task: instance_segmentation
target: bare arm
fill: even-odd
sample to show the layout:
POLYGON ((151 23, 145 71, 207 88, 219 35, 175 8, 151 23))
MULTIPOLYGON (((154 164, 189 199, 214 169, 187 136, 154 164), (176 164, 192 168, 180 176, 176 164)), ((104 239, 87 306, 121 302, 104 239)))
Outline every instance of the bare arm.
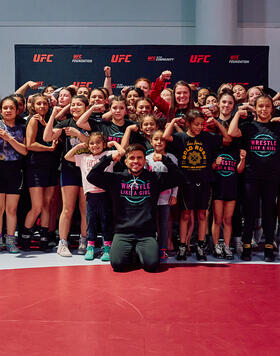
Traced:
POLYGON ((0 129, 0 137, 5 141, 9 143, 16 151, 22 155, 27 155, 27 151, 28 153, 25 143, 25 139, 23 144, 19 142, 10 135, 9 133, 2 129, 0 129))
POLYGON ((109 95, 113 95, 112 87, 111 82, 111 67, 107 66, 105 66, 104 69, 105 77, 104 81, 104 85, 103 85, 107 90, 108 88, 109 94, 109 95))
POLYGON ((133 132, 137 132, 138 130, 138 126, 135 124, 128 126, 126 129, 121 141, 121 148, 122 146, 125 150, 128 147, 130 139, 131 134, 132 130, 133 132))
MULTIPOLYGON (((38 130, 38 118, 34 117, 36 116, 40 116, 39 114, 35 114, 30 120, 27 126, 26 133, 26 146, 28 150, 39 152, 48 151, 54 151, 57 145, 57 140, 53 141, 53 142, 52 146, 46 146, 36 142, 36 137, 38 130)), ((41 120, 43 120, 42 117, 41 120)))
POLYGON ((238 126, 240 117, 241 117, 242 111, 240 111, 238 110, 234 116, 229 126, 228 133, 231 137, 241 137, 242 135, 241 131, 238 126))
POLYGON ((81 143, 75 146, 65 154, 64 158, 66 158, 64 159, 71 162, 75 162, 75 156, 76 152, 80 150, 81 149, 87 148, 88 147, 86 143, 81 143))
POLYGON ((29 88, 34 90, 38 89, 39 85, 39 83, 35 82, 30 80, 25 83, 19 88, 15 91, 16 94, 20 94, 24 96, 26 95, 27 91, 29 88))
POLYGON ((245 150, 241 149, 240 152, 240 161, 237 167, 237 171, 238 173, 242 173, 244 171, 245 167, 245 162, 246 154, 247 154, 245 150))
POLYGON ((53 111, 49 120, 45 128, 43 136, 44 141, 49 142, 58 139, 62 132, 62 130, 61 128, 57 129, 53 127, 54 125, 54 121, 56 113, 53 111))
POLYGON ((76 121, 77 126, 88 131, 91 131, 91 128, 88 122, 89 119, 91 115, 94 111, 94 106, 91 106, 87 111, 82 114, 80 118, 76 121))
POLYGON ((177 125, 178 127, 178 123, 182 122, 183 119, 181 118, 175 118, 168 124, 167 124, 164 132, 162 137, 163 137, 164 140, 171 142, 173 141, 173 139, 172 135, 174 131, 174 127, 175 129, 177 125))
POLYGON ((229 144, 232 140, 232 139, 228 133, 227 129, 222 125, 215 119, 214 118, 210 118, 207 120, 207 124, 209 121, 210 125, 212 121, 213 122, 220 132, 222 134, 223 138, 223 144, 225 145, 229 145, 229 144))

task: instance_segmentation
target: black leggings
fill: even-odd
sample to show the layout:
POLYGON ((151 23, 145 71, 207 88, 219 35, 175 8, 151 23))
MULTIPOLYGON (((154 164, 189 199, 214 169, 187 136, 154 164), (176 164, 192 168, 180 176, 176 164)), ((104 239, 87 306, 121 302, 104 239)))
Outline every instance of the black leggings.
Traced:
POLYGON ((128 268, 133 266, 135 264, 135 260, 132 256, 138 255, 141 264, 144 269, 149 272, 155 272, 159 264, 159 250, 157 242, 154 237, 144 237, 138 236, 134 234, 118 234, 118 233, 114 235, 110 253, 110 261, 112 266, 115 271, 122 271, 128 268))
POLYGON ((255 220, 258 216, 259 201, 260 197, 262 201, 262 224, 263 230, 265 235, 266 243, 272 244, 274 239, 274 234, 276 223, 276 198, 278 190, 278 182, 260 180, 245 182, 245 220, 243 238, 243 243, 247 244, 251 243, 252 235, 253 230, 255 225, 255 220))

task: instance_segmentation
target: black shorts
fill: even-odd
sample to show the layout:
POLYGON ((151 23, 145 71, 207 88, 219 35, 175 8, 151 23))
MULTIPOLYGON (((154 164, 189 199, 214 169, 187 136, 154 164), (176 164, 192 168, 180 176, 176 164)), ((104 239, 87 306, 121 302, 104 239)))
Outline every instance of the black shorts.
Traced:
POLYGON ((28 188, 33 187, 48 187, 55 186, 59 183, 58 180, 58 175, 57 170, 52 167, 42 167, 38 168, 34 167, 27 167, 26 172, 26 184, 28 188))
POLYGON ((210 184, 208 183, 188 183, 190 184, 185 184, 180 187, 179 201, 181 210, 206 210, 208 209, 211 190, 210 184))
POLYGON ((81 171, 79 167, 74 166, 74 167, 63 164, 65 165, 62 165, 60 177, 60 183, 61 187, 66 186, 77 186, 82 187, 82 182, 81 171))
POLYGON ((213 200, 232 201, 238 200, 237 199, 237 187, 235 186, 228 187, 226 190, 225 187, 222 187, 216 184, 213 187, 213 200))
POLYGON ((0 193, 9 194, 20 194, 20 190, 22 189, 23 183, 23 177, 22 162, 20 161, 0 161, 0 193))

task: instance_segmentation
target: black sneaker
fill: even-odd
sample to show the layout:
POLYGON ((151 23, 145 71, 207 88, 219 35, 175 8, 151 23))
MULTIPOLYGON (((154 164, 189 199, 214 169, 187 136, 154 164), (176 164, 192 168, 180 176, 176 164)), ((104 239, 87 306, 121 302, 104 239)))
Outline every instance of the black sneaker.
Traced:
POLYGON ((186 244, 180 244, 178 248, 176 259, 179 260, 185 260, 188 258, 186 257, 187 249, 186 244))
POLYGON ((214 250, 213 254, 215 258, 219 259, 223 259, 224 257, 223 245, 219 243, 214 246, 214 250))
POLYGON ((207 261, 206 249, 206 245, 205 241, 198 241, 196 253, 197 260, 200 261, 202 260, 207 261))
POLYGON ((271 244, 265 244, 264 251, 264 261, 267 262, 274 262, 275 258, 273 250, 273 245, 271 244))
POLYGON ((25 228, 25 231, 22 233, 21 237, 20 241, 21 239, 21 249, 25 251, 29 251, 30 250, 31 242, 31 232, 28 231, 30 230, 25 228))
POLYGON ((245 261, 251 261, 251 248, 252 250, 251 244, 243 244, 243 250, 240 258, 245 261))

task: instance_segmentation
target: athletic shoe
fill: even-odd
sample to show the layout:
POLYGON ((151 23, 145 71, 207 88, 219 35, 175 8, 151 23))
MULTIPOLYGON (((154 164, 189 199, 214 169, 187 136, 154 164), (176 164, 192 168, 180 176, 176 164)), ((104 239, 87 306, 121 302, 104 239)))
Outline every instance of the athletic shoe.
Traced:
POLYGON ((241 255, 240 258, 245 261, 251 261, 251 244, 243 244, 243 250, 241 255))
POLYGON ((5 235, 6 239, 6 247, 9 253, 18 253, 19 251, 18 247, 16 245, 16 237, 14 236, 5 235))
POLYGON ((229 245, 224 244, 223 247, 224 257, 228 260, 233 260, 234 258, 233 254, 229 246, 229 245))
POLYGON ((65 257, 72 257, 72 255, 69 249, 68 250, 67 241, 63 239, 61 239, 58 246, 57 252, 60 256, 65 257))
POLYGON ((102 255, 100 260, 104 262, 106 261, 110 261, 110 246, 104 246, 104 250, 103 255, 102 255))
POLYGON ((275 258, 273 250, 273 245, 271 244, 265 244, 264 251, 264 261, 267 262, 272 262, 276 259, 275 258))
POLYGON ((219 243, 215 245, 214 248, 214 257, 219 258, 217 259, 222 259, 224 258, 224 254, 223 245, 219 243))
POLYGON ((176 259, 179 260, 185 260, 188 258, 186 257, 187 249, 186 244, 180 244, 178 247, 178 249, 176 259))
POLYGON ((235 237, 235 249, 238 256, 241 257, 241 255, 243 251, 243 247, 242 238, 240 237, 235 237))
POLYGON ((94 258, 94 246, 89 245, 87 248, 86 253, 84 259, 87 260, 93 260, 94 258))
POLYGON ((31 242, 31 233, 24 233, 21 235, 20 246, 21 244, 21 249, 25 251, 29 251, 30 250, 31 242))
POLYGON ((78 255, 84 255, 86 253, 87 249, 87 239, 88 238, 80 236, 79 242, 78 251, 77 250, 78 255))
POLYGON ((251 240, 252 249, 253 248, 257 248, 258 246, 257 240, 256 242, 254 235, 251 240))
POLYGON ((206 245, 205 241, 198 241, 196 253, 197 260, 200 261, 202 260, 207 261, 206 249, 206 245))

